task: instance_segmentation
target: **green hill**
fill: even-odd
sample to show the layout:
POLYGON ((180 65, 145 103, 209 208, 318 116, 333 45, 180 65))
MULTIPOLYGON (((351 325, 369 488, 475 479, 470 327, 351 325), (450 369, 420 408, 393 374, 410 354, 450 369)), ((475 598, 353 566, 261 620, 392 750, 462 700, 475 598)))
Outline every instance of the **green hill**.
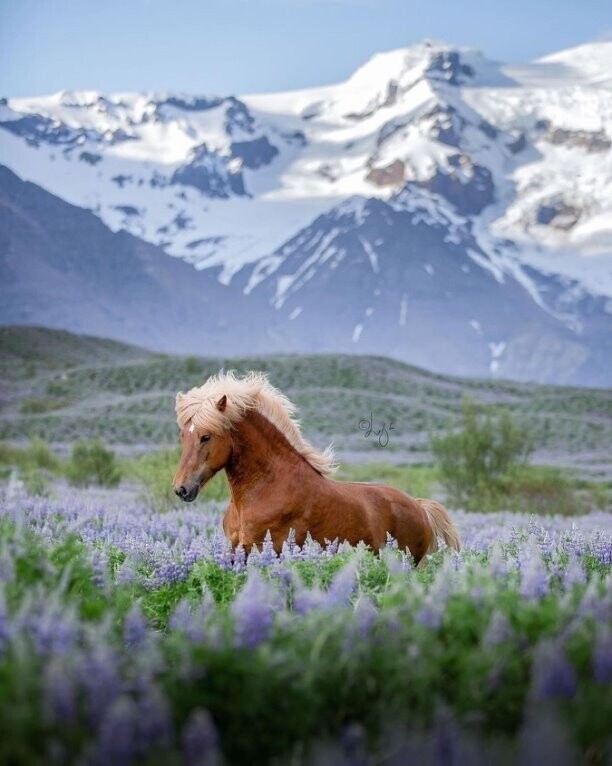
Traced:
POLYGON ((285 355, 245 358, 206 358, 163 355, 104 339, 80 336, 63 331, 26 327, 4 327, 0 329, 0 366, 3 386, 0 391, 0 439, 20 442, 37 435, 57 444, 80 438, 101 438, 111 444, 143 448, 176 443, 177 432, 173 412, 175 392, 200 384, 207 376, 223 368, 241 372, 252 369, 266 370, 272 383, 281 389, 298 405, 305 432, 320 445, 334 439, 338 451, 345 456, 394 460, 417 460, 425 458, 430 433, 444 427, 458 411, 465 395, 482 404, 508 408, 523 419, 537 440, 536 460, 603 468, 610 461, 609 446, 612 442, 612 390, 545 386, 501 381, 460 379, 434 374, 390 359, 368 356, 332 355, 285 355), (374 429, 392 422, 389 445, 383 450, 372 436, 366 440, 358 421, 371 415, 374 429))

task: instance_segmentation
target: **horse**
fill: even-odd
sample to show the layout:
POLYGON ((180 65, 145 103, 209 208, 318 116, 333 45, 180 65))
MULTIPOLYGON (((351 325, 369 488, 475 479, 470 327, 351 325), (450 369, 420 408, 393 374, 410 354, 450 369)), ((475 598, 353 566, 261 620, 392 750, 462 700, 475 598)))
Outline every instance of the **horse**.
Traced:
POLYGON ((247 550, 261 545, 269 532, 277 554, 292 530, 298 545, 302 546, 308 535, 321 544, 336 540, 356 545, 361 542, 377 552, 387 544, 389 535, 396 540, 400 548, 409 550, 417 564, 438 548, 439 536, 451 549, 460 550, 459 535, 446 509, 434 500, 412 497, 390 486, 363 482, 341 482, 330 477, 336 468, 332 447, 320 453, 304 438, 294 417, 296 408, 285 395, 271 385, 265 374, 256 371, 239 378, 234 372, 221 372, 200 386, 176 395, 176 412, 183 452, 173 480, 173 490, 182 501, 193 502, 200 490, 218 471, 225 469, 232 497, 223 519, 224 533, 234 548, 241 545, 247 550))

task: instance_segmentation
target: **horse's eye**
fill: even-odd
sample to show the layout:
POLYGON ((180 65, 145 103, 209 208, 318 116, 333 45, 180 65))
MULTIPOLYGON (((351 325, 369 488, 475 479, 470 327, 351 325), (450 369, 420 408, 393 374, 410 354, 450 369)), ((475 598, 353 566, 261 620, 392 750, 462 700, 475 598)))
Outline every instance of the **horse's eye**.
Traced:
POLYGON ((210 436, 208 435, 203 435, 200 439, 200 444, 203 444, 209 441, 210 440, 210 436))

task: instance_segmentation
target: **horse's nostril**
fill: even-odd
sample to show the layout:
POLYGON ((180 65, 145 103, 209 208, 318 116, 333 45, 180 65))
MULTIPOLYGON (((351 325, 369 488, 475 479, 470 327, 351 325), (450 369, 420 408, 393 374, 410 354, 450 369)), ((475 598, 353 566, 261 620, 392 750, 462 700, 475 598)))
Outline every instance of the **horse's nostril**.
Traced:
POLYGON ((187 491, 185 487, 182 485, 177 489, 175 489, 175 491, 176 495, 182 498, 183 498, 187 495, 187 491))

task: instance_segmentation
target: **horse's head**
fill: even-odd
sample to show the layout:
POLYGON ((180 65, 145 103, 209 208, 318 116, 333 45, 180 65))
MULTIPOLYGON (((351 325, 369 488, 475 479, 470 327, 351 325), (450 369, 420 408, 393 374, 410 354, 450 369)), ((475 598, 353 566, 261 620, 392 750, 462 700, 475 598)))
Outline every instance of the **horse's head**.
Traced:
MULTIPOLYGON (((178 497, 187 502, 195 500, 199 491, 228 461, 231 454, 232 444, 229 431, 217 435, 198 428, 190 421, 181 428, 181 438, 183 450, 178 468, 173 479, 173 488, 178 497)), ((224 412, 228 400, 224 394, 216 403, 216 407, 220 412, 224 412)))

